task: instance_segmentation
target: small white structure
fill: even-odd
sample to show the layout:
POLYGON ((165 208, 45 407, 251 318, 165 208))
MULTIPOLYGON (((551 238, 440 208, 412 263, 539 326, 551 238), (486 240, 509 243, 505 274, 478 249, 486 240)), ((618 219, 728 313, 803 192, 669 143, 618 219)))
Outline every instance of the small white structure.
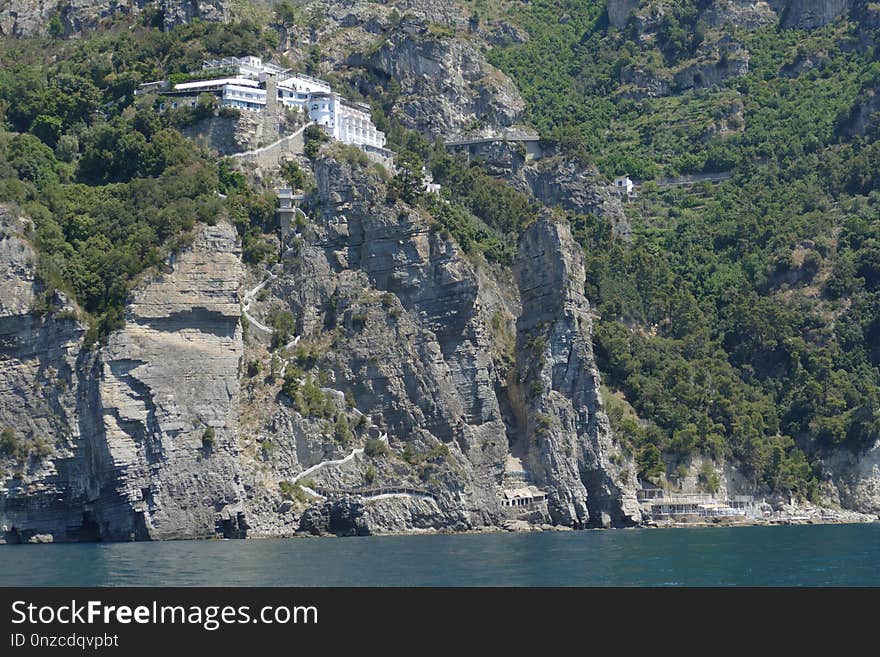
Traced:
POLYGON ((530 485, 523 485, 517 488, 513 488, 503 489, 500 493, 500 506, 505 509, 512 509, 516 511, 534 511, 546 509, 547 497, 545 493, 534 486, 530 485))
POLYGON ((613 184, 617 193, 628 198, 635 198, 635 186, 633 180, 627 175, 626 175, 615 178, 613 184))
POLYGON ((440 194, 441 185, 433 182, 433 175, 424 165, 422 168, 422 176, 423 189, 426 193, 435 194, 440 194))

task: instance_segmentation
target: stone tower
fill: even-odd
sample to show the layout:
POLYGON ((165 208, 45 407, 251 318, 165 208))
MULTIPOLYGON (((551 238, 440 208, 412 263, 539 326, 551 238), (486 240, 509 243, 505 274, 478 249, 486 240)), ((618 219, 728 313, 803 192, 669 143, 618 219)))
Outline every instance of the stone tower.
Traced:
POLYGON ((267 75, 266 80, 266 110, 267 114, 276 115, 278 114, 278 98, 277 77, 273 75, 267 75))

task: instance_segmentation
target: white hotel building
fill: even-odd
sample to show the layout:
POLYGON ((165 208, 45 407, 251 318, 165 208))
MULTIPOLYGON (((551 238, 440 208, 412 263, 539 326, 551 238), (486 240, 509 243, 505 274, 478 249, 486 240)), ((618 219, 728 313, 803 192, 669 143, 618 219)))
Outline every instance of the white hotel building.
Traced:
MULTIPOLYGON (((171 107, 195 104, 195 98, 202 93, 213 93, 219 97, 221 105, 251 111, 264 111, 267 107, 267 92, 275 91, 277 105, 304 110, 311 120, 319 125, 333 138, 344 143, 384 150, 385 134, 372 123, 368 105, 349 101, 333 91, 327 82, 304 74, 293 73, 274 64, 264 62, 257 56, 205 61, 201 74, 210 76, 212 70, 217 72, 217 77, 177 84, 163 91, 165 95, 182 97, 180 102, 171 100, 171 107)), ((155 83, 147 83, 144 87, 145 91, 152 90, 155 83)))
POLYGON ((311 119, 316 123, 324 128, 328 135, 343 143, 370 146, 377 148, 384 148, 386 136, 373 125, 368 105, 361 103, 355 103, 342 98, 338 93, 313 93, 309 96, 307 110, 311 119))

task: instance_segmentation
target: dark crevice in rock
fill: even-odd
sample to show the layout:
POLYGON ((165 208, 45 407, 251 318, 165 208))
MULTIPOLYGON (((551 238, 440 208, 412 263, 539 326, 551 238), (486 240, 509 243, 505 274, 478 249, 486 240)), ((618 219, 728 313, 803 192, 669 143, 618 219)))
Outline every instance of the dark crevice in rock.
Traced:
POLYGON ((238 317, 231 317, 227 314, 204 307, 196 306, 190 309, 173 312, 164 317, 155 317, 133 316, 129 321, 158 331, 173 332, 193 328, 205 333, 226 338, 233 338, 239 322, 238 317))

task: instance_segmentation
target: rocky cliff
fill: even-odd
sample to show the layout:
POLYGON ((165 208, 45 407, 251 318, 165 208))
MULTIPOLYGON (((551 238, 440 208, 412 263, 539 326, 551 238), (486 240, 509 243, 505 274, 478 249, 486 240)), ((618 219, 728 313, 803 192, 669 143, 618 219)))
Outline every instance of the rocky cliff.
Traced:
POLYGON ((161 538, 213 536, 218 521, 226 534, 242 531, 239 525, 242 491, 236 458, 238 387, 238 370, 242 347, 238 290, 241 267, 234 229, 227 223, 220 223, 199 230, 192 247, 172 258, 167 270, 135 292, 128 308, 125 328, 112 335, 97 361, 95 400, 103 430, 95 436, 102 448, 101 479, 113 482, 119 503, 98 513, 102 536, 118 538, 134 531, 138 537, 161 538))
MULTIPOLYGON (((854 0, 768 0, 714 0, 704 9, 702 16, 709 25, 718 26, 729 24, 751 29, 778 22, 783 28, 814 29, 826 25, 846 14, 858 3, 854 0)), ((608 19, 613 26, 622 29, 634 15, 638 14, 637 20, 642 31, 653 22, 661 18, 668 9, 661 3, 641 0, 609 0, 607 7, 608 19)))
MULTIPOLYGON (((285 254, 283 272, 271 286, 264 306, 288 309, 296 319, 300 348, 315 348, 321 355, 303 376, 323 376, 327 389, 345 393, 351 406, 368 419, 349 446, 331 438, 319 450, 296 450, 304 456, 303 468, 327 458, 341 457, 373 434, 386 434, 390 451, 380 457, 356 458, 345 470, 327 469, 311 475, 319 484, 347 488, 364 487, 367 467, 376 470, 371 485, 420 487, 437 498, 425 508, 424 499, 400 497, 394 504, 416 506, 416 526, 458 528, 491 525, 497 520, 497 486, 501 479, 507 447, 506 431, 495 390, 504 381, 492 355, 490 315, 502 310, 499 293, 490 282, 485 282, 452 242, 432 230, 425 216, 401 204, 387 205, 385 184, 378 172, 325 156, 315 164, 317 191, 310 199, 312 221, 293 240, 296 246, 285 254)), ((366 508, 373 510, 372 530, 387 528, 372 501, 366 508)))
POLYGON ((847 14, 856 3, 852 0, 772 0, 769 4, 780 17, 780 24, 786 28, 812 29, 824 26, 841 16, 847 14))
POLYGON ((307 199, 311 220, 287 236, 283 266, 252 311, 267 316, 280 310, 292 313, 296 324, 296 346, 284 367, 303 367, 299 380, 323 380, 324 392, 337 400, 335 415, 355 418, 353 434, 343 437, 326 425, 321 438, 320 422, 278 389, 278 383, 256 382, 252 398, 258 419, 250 430, 256 442, 272 441, 274 454, 267 460, 266 477, 277 485, 297 479, 297 470, 307 472, 309 488, 357 491, 381 486, 418 488, 422 493, 375 500, 367 496, 359 503, 320 501, 302 508, 269 494, 248 519, 268 531, 280 526, 311 532, 371 533, 407 529, 463 529, 498 525, 505 517, 498 504, 504 490, 522 478, 551 492, 550 519, 563 526, 624 525, 639 521, 632 485, 622 483, 631 464, 613 445, 598 390, 599 381, 592 355, 588 301, 583 296, 583 258, 566 228, 541 221, 534 238, 524 238, 516 288, 481 263, 469 261, 449 238, 441 235, 424 215, 398 202, 390 205, 381 173, 326 155, 315 163, 317 191, 307 199), (525 355, 533 332, 554 321, 546 379, 525 355), (541 432, 541 413, 566 413, 545 447, 527 448, 541 432), (555 387, 544 397, 524 401, 522 392, 546 383, 555 387), (359 451, 377 436, 384 436, 388 448, 359 451), (554 372, 553 361, 570 361, 570 373, 554 372), (270 414, 259 401, 267 397, 281 401, 270 414), (550 289, 565 289, 552 304, 550 289))
POLYGON ((35 537, 90 538, 90 531, 80 531, 88 514, 88 503, 94 492, 88 472, 88 460, 80 435, 80 413, 87 408, 79 393, 78 366, 89 358, 82 351, 82 339, 86 328, 76 318, 76 309, 64 296, 52 294, 46 299, 46 291, 36 278, 36 256, 24 236, 28 223, 13 209, 0 206, 0 398, 0 427, 7 432, 0 458, 0 539, 10 540, 31 539, 35 537), (38 301, 52 303, 59 310, 54 314, 37 312, 38 301))
POLYGON ((842 450, 826 455, 823 461, 823 473, 828 484, 823 501, 830 505, 836 505, 866 514, 880 515, 880 441, 875 441, 873 445, 860 452, 842 450))
POLYGON ((86 350, 74 308, 39 316, 30 312, 40 287, 34 278, 34 257, 16 216, 4 230, 3 318, 2 422, 33 447, 27 458, 5 457, 0 517, 7 541, 160 539, 188 537, 456 530, 499 526, 512 517, 500 505, 505 491, 528 484, 549 494, 550 507, 529 509, 528 520, 573 527, 633 524, 640 519, 630 504, 632 463, 615 447, 604 413, 591 346, 589 304, 583 296, 583 258, 565 226, 541 218, 522 238, 515 279, 469 258, 420 211, 389 198, 383 172, 347 158, 345 148, 314 162, 317 190, 308 196, 309 220, 297 222, 282 238, 283 260, 255 287, 260 294, 246 293, 249 322, 240 324, 239 285, 247 286, 233 228, 223 222, 196 230, 192 244, 170 259, 164 270, 145 279, 131 295, 124 328, 111 335, 106 346, 86 350), (281 346, 263 326, 280 313, 290 313, 296 328, 281 346))
POLYGON ((55 0, 0 0, 0 36, 46 36, 52 28, 53 19, 57 19, 57 34, 74 34, 97 27, 103 20, 129 15, 137 15, 144 11, 157 11, 164 29, 170 29, 176 25, 189 22, 195 19, 221 22, 228 14, 231 4, 230 0, 68 0, 62 3, 55 0))
POLYGON ((380 85, 394 79, 400 90, 400 96, 394 100, 393 113, 406 127, 446 140, 470 136, 492 136, 501 134, 503 130, 522 121, 525 105, 515 85, 499 71, 489 64, 474 45, 464 40, 430 34, 430 26, 413 21, 392 31, 386 41, 372 54, 353 53, 348 61, 349 65, 363 67, 378 79, 380 85))
POLYGON ((28 309, 41 287, 34 279, 34 253, 7 221, 2 245, 4 257, 2 383, 4 400, 0 407, 0 424, 13 429, 18 440, 34 447, 26 457, 4 454, 0 522, 7 540, 144 539, 242 535, 245 529, 238 513, 243 493, 236 456, 238 385, 238 368, 242 347, 237 290, 241 267, 234 228, 224 223, 199 229, 192 244, 170 260, 166 271, 141 286, 131 299, 124 329, 112 335, 106 347, 88 350, 83 342, 84 329, 69 303, 40 318, 28 309))
POLYGON ((517 366, 520 413, 525 421, 525 458, 537 481, 551 488, 550 511, 555 521, 576 526, 603 526, 634 524, 642 520, 635 494, 636 484, 635 472, 614 444, 599 389, 600 381, 593 355, 590 306, 583 294, 585 276, 583 254, 572 238, 568 225, 545 216, 528 227, 521 236, 515 271, 522 302, 522 311, 517 321, 517 366))

